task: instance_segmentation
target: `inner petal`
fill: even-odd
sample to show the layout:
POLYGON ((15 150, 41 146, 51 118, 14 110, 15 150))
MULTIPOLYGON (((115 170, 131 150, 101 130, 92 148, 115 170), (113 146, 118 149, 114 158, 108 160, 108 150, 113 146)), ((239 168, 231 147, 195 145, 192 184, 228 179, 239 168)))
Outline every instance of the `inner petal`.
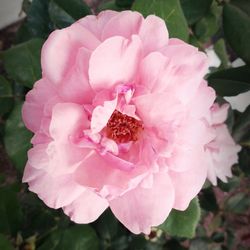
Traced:
POLYGON ((105 129, 106 136, 111 139, 118 143, 127 143, 133 141, 137 141, 143 129, 144 129, 143 124, 140 120, 135 119, 135 118, 122 113, 117 110, 115 110, 111 116, 109 120, 105 129))

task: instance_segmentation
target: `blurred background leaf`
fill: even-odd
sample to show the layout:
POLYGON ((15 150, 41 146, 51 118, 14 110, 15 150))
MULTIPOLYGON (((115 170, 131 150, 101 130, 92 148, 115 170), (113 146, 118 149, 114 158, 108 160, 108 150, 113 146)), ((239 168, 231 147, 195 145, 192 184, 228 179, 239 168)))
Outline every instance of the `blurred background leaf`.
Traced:
POLYGON ((153 1, 149 0, 145 0, 143 1, 139 0, 135 0, 134 4, 132 5, 132 9, 140 12, 145 16, 152 14, 154 14, 162 18, 166 23, 169 31, 170 37, 176 37, 186 41, 188 40, 189 33, 188 32, 188 27, 187 22, 183 13, 179 0, 167 0, 169 1, 161 0, 153 1))

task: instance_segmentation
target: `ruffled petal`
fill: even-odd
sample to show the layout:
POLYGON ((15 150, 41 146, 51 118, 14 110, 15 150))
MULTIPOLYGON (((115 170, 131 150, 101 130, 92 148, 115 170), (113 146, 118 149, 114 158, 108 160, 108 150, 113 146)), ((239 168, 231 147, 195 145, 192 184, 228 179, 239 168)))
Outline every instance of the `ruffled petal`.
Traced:
POLYGON ((36 193, 46 204, 48 206, 56 209, 70 204, 83 193, 84 189, 83 187, 77 184, 74 180, 72 175, 68 175, 54 176, 49 174, 45 171, 36 169, 31 166, 27 164, 24 171, 23 182, 28 182, 29 186, 29 190, 36 193))
POLYGON ((93 51, 101 42, 90 32, 79 24, 76 23, 62 30, 57 30, 51 33, 49 37, 43 46, 41 54, 41 61, 43 72, 43 76, 51 81, 51 82, 56 84, 60 82, 66 74, 70 68, 74 65, 76 56, 79 48, 83 47, 93 51))
POLYGON ((86 104, 91 103, 92 100, 94 96, 94 92, 91 87, 89 83, 88 74, 88 68, 89 60, 91 53, 91 51, 87 50, 87 49, 83 47, 78 50, 78 52, 76 58, 75 66, 70 69, 64 79, 59 84, 57 89, 60 96, 65 102, 71 102, 81 104, 86 104))
POLYGON ((109 21, 112 18, 120 14, 119 13, 119 12, 108 10, 100 12, 97 16, 94 15, 90 15, 78 20, 78 23, 82 25, 83 27, 87 29, 93 34, 97 37, 97 39, 101 41, 102 35, 102 33, 106 25, 109 21))
POLYGON ((154 15, 149 15, 145 20, 144 19, 140 28, 139 35, 142 41, 143 45, 144 53, 149 53, 160 49, 168 44, 168 41, 169 37, 167 28, 165 22, 160 18, 154 15))
POLYGON ((115 36, 121 36, 128 39, 134 34, 138 34, 140 27, 143 18, 141 14, 137 12, 127 11, 123 11, 111 18, 107 23, 103 30, 102 35, 102 40, 104 40, 110 37, 115 36))
POLYGON ((134 189, 115 199, 110 202, 110 207, 115 216, 132 232, 136 234, 142 233, 149 234, 152 226, 157 226, 163 223, 172 209, 174 201, 174 188, 169 177, 167 173, 161 173, 154 175, 153 186, 150 188, 138 186, 134 189))
POLYGON ((71 220, 77 223, 90 223, 94 221, 105 211, 108 206, 109 205, 107 201, 96 194, 92 191, 88 189, 85 189, 81 195, 75 200, 70 204, 64 207, 63 208, 64 213, 69 216, 71 220))
POLYGON ((50 127, 50 134, 53 139, 57 142, 69 143, 69 136, 79 136, 83 130, 88 128, 89 125, 88 118, 82 106, 77 104, 71 103, 57 103, 59 104, 55 105, 53 109, 51 122, 50 127))
POLYGON ((117 96, 116 98, 110 101, 105 101, 103 105, 100 105, 96 107, 95 108, 93 111, 91 121, 91 129, 93 133, 99 133, 106 125, 108 121, 115 109, 117 105, 117 96))
POLYGON ((186 210, 191 200, 198 194, 202 187, 205 182, 207 175, 208 164, 205 152, 200 150, 200 154, 195 155, 197 156, 196 160, 192 166, 187 170, 182 172, 169 171, 169 175, 172 181, 174 187, 175 193, 175 197, 174 208, 178 210, 182 210, 182 211, 186 210))
POLYGON ((52 99, 57 96, 56 90, 55 89, 53 85, 48 81, 44 79, 42 79, 35 83, 35 84, 32 90, 30 90, 26 96, 26 100, 24 103, 22 110, 22 117, 25 124, 27 128, 33 132, 37 132, 40 128, 44 114, 45 105, 52 99))
POLYGON ((230 105, 228 104, 224 104, 221 106, 219 106, 216 102, 212 107, 211 109, 212 119, 211 123, 214 125, 221 124, 227 119, 228 111, 230 105))
POLYGON ((131 82, 136 74, 141 51, 141 42, 138 36, 133 35, 131 40, 126 39, 122 37, 117 36, 110 38, 106 40, 92 53, 89 64, 89 77, 91 86, 94 90, 107 89, 111 89, 114 85, 119 83, 125 84, 131 82))

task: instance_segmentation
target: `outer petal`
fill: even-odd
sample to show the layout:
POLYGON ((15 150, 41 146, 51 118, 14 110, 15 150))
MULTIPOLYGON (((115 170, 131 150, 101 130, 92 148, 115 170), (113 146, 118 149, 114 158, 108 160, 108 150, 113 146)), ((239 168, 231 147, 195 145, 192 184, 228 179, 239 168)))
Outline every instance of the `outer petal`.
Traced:
MULTIPOLYGON (((198 51, 198 49, 192 46, 182 42, 178 43, 174 42, 171 42, 171 38, 169 45, 165 47, 161 50, 166 57, 170 59, 171 72, 170 76, 168 75, 171 79, 171 89, 168 88, 168 91, 174 92, 178 94, 179 98, 182 102, 186 104, 189 100, 193 98, 196 91, 203 78, 207 71, 208 65, 208 59, 206 55, 202 52, 198 51)), ((178 41, 176 38, 174 41, 178 41)))
POLYGON ((78 21, 78 23, 82 25, 83 27, 87 29, 93 34, 101 41, 102 32, 109 21, 109 20, 117 15, 119 15, 119 12, 108 10, 100 12, 97 16, 93 15, 90 15, 83 18, 78 21))
POLYGON ((84 47, 90 50, 94 50, 98 46, 100 42, 93 34, 79 24, 77 22, 71 26, 67 28, 61 30, 57 30, 51 33, 51 34, 45 43, 42 49, 41 58, 41 62, 43 71, 43 75, 51 81, 51 82, 56 83, 60 82, 66 74, 69 69, 74 65, 75 59, 79 48, 84 47))
POLYGON ((175 192, 175 197, 174 208, 180 210, 185 210, 188 206, 191 200, 198 194, 202 187, 204 183, 207 176, 207 172, 208 164, 205 152, 201 152, 197 156, 196 160, 195 165, 191 166, 187 171, 182 172, 178 172, 170 171, 169 174, 173 184, 175 192))
POLYGON ((214 125, 218 124, 222 124, 227 118, 229 106, 229 104, 224 104, 221 106, 219 106, 216 102, 211 109, 212 119, 212 124, 214 125))
POLYGON ((147 53, 158 50, 163 47, 167 45, 169 36, 167 28, 165 23, 162 19, 158 17, 153 15, 149 15, 142 23, 139 33, 139 35, 143 43, 144 52, 147 53))
POLYGON ((56 91, 53 85, 48 81, 44 79, 42 79, 35 83, 35 84, 32 90, 28 92, 26 96, 26 100, 23 106, 22 113, 23 120, 27 128, 31 130, 33 132, 37 132, 39 129, 41 125, 42 119, 44 115, 44 110, 46 103, 57 95, 56 91))
POLYGON ((80 104, 84 104, 91 103, 92 99, 93 99, 94 93, 89 83, 88 74, 88 68, 89 60, 91 53, 91 51, 86 49, 83 47, 78 50, 78 52, 76 57, 75 66, 70 69, 65 77, 60 83, 57 89, 58 89, 58 93, 63 100, 67 102, 71 102, 80 104))
POLYGON ((110 19, 104 28, 102 34, 102 40, 104 40, 110 37, 115 36, 120 36, 124 37, 128 39, 134 34, 138 34, 140 27, 143 18, 141 14, 137 12, 127 11, 123 11, 118 14, 110 19))
POLYGON ((138 36, 132 36, 131 40, 116 36, 108 39, 105 41, 92 53, 89 64, 89 77, 91 86, 94 90, 107 89, 112 88, 115 84, 122 83, 130 83, 137 72, 138 62, 140 58, 141 48, 141 42, 138 36))
POLYGON ((23 182, 28 182, 29 186, 29 190, 36 193, 46 204, 48 206, 56 209, 70 204, 78 197, 84 192, 84 188, 76 183, 72 177, 72 175, 63 175, 55 177, 49 174, 45 171, 36 169, 31 166, 27 164, 24 171, 23 182))
POLYGON ((154 182, 152 188, 145 188, 140 186, 130 191, 118 198, 111 201, 110 203, 110 207, 115 216, 133 233, 138 234, 142 232, 149 235, 152 226, 157 226, 163 223, 172 209, 174 200, 174 188, 169 177, 167 173, 161 173, 154 176, 154 182))
POLYGON ((64 213, 69 216, 71 220, 77 223, 90 223, 96 220, 105 210, 108 206, 108 202, 104 199, 99 196, 92 191, 88 189, 85 189, 81 195, 75 200, 70 204, 63 208, 64 213))

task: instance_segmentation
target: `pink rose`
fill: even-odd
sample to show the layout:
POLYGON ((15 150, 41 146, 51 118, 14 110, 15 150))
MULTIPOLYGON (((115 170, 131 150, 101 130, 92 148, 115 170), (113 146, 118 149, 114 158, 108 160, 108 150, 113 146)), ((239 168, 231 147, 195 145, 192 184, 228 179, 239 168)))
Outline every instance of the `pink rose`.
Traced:
POLYGON ((213 185, 217 185, 217 177, 224 182, 227 182, 227 177, 232 177, 231 168, 233 164, 237 163, 238 159, 237 153, 240 151, 241 147, 236 145, 228 130, 226 125, 224 123, 226 119, 229 106, 228 104, 225 104, 220 107, 218 104, 214 104, 211 108, 211 131, 215 134, 215 138, 206 146, 206 150, 208 155, 209 163, 208 174, 208 178, 213 185))
POLYGON ((37 194, 49 207, 62 209, 75 223, 89 223, 97 219, 108 206, 116 217, 133 233, 149 233, 151 226, 156 226, 164 222, 172 208, 185 210, 200 190, 207 176, 208 161, 206 157, 205 146, 215 137, 207 125, 206 119, 210 119, 210 110, 215 98, 215 92, 202 80, 208 66, 207 56, 196 48, 177 39, 169 39, 167 29, 163 20, 151 14, 145 19, 137 12, 126 11, 122 12, 105 11, 96 16, 87 16, 67 28, 54 31, 45 43, 42 50, 42 78, 27 95, 23 108, 23 119, 27 127, 36 134, 32 137, 33 148, 28 151, 28 160, 22 181, 29 183, 29 189, 37 194))

